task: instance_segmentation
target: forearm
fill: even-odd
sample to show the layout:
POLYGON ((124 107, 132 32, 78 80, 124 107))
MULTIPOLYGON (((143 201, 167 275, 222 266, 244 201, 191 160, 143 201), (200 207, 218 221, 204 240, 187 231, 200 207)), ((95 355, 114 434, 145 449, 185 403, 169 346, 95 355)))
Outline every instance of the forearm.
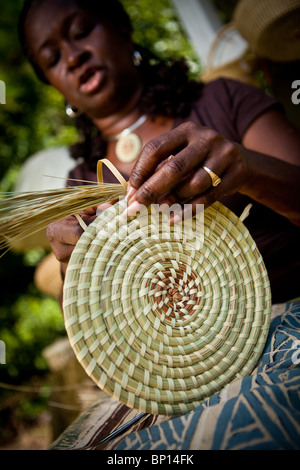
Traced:
POLYGON ((300 192, 299 188, 300 174, 300 167, 270 156, 264 155, 260 153, 240 147, 248 163, 248 168, 250 177, 247 183, 241 188, 240 193, 247 195, 258 202, 283 215, 289 219, 295 224, 300 225, 300 192))

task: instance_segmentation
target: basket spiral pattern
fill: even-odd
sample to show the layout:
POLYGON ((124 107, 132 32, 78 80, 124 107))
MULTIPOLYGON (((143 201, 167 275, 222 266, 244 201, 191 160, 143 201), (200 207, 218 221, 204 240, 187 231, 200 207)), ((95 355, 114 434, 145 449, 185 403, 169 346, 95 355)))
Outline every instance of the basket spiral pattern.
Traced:
MULTIPOLYGON (((179 240, 174 236, 164 238, 163 233, 149 234, 149 223, 141 223, 142 215, 126 223, 126 236, 119 236, 110 226, 119 217, 117 209, 122 201, 103 212, 85 231, 73 251, 65 277, 63 305, 67 332, 75 354, 87 373, 101 389, 128 406, 151 414, 178 415, 191 410, 232 381, 250 374, 255 366, 264 346, 270 322, 271 298, 268 276, 261 256, 250 234, 240 219, 220 203, 216 203, 204 211, 203 237, 189 236, 179 240)), ((193 235, 194 218, 189 229, 193 235)))

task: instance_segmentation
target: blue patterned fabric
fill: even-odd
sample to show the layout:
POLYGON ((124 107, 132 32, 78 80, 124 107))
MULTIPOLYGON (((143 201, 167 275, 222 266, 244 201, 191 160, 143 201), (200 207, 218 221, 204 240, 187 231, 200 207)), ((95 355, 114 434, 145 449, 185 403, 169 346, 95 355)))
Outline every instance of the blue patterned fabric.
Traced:
POLYGON ((284 306, 284 311, 272 321, 266 345, 260 363, 251 376, 230 384, 195 410, 181 417, 174 418, 144 430, 125 436, 114 450, 195 450, 199 449, 230 450, 239 449, 243 450, 292 449, 300 449, 300 302, 292 302, 284 306))

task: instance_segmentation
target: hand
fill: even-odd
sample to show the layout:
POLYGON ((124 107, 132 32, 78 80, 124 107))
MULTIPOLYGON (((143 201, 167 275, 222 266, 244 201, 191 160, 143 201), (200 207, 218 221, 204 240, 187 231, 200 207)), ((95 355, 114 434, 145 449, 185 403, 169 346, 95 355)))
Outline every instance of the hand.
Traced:
POLYGON ((170 205, 177 203, 182 205, 187 202, 192 205, 192 212, 196 213, 196 204, 204 204, 205 209, 222 196, 237 192, 249 181, 250 177, 246 156, 242 147, 227 140, 215 131, 204 127, 192 122, 187 122, 167 133, 149 142, 144 148, 132 171, 129 182, 129 190, 127 194, 128 202, 128 214, 131 215, 138 210, 138 203, 148 206, 152 203, 166 203, 170 205), (221 178, 221 182, 217 187, 213 187, 210 175, 202 167, 208 167, 221 178))
MULTIPOLYGON (((74 248, 82 234, 83 230, 79 224, 75 216, 69 216, 48 226, 46 233, 51 247, 57 260, 61 262, 62 266, 63 275, 65 271, 74 248)), ((114 203, 112 202, 93 207, 80 212, 79 213, 86 225, 90 225, 95 219, 99 213, 114 203)))

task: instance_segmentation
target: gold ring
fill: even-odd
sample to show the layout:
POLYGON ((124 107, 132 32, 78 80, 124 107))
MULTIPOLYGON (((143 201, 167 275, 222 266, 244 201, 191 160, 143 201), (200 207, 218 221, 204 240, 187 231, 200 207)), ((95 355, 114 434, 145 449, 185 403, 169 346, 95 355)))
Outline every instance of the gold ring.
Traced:
POLYGON ((210 175, 212 183, 212 186, 217 187, 221 182, 221 178, 211 170, 207 167, 204 166, 203 169, 210 175))

